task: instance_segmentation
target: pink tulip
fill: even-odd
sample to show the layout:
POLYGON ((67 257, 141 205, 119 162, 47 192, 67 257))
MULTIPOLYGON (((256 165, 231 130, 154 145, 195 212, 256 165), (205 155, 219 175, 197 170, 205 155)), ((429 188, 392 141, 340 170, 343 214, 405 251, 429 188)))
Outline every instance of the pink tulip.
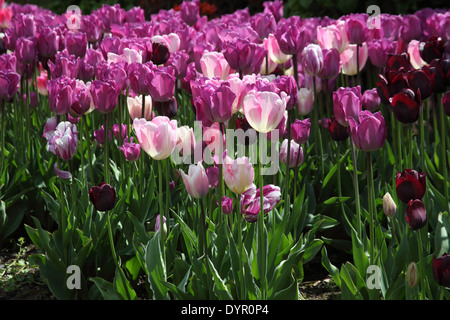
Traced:
POLYGON ((353 118, 349 118, 350 129, 355 146, 360 150, 369 152, 372 151, 376 151, 383 147, 387 136, 387 129, 386 124, 381 112, 377 112, 373 114, 369 111, 365 110, 360 112, 359 116, 356 120, 353 118))
POLYGON ((203 75, 209 78, 213 78, 217 77, 221 79, 221 80, 225 80, 231 73, 231 69, 227 61, 224 57, 223 53, 219 52, 205 52, 201 58, 200 61, 201 68, 203 75))
MULTIPOLYGON (((289 168, 299 167, 303 162, 304 157, 303 154, 303 148, 297 143, 293 140, 291 140, 290 143, 290 147, 289 168)), ((288 151, 288 139, 285 139, 281 145, 280 150, 280 159, 283 164, 288 165, 287 153, 288 151)))
POLYGON ((422 59, 422 58, 420 54, 420 41, 416 40, 411 40, 408 45, 407 50, 408 55, 409 55, 410 62, 414 69, 419 69, 428 64, 422 59))
POLYGON ((333 92, 333 105, 334 115, 337 121, 343 126, 349 127, 349 118, 358 119, 359 114, 362 110, 361 95, 361 90, 360 86, 350 88, 346 88, 340 87, 337 91, 333 92))
MULTIPOLYGON (((248 190, 242 194, 240 198, 241 204, 241 213, 245 215, 246 222, 253 223, 257 221, 260 214, 261 208, 261 202, 260 198, 261 194, 260 189, 256 189, 256 187, 253 183, 248 190)), ((278 203, 280 202, 281 198, 281 192, 279 187, 274 185, 267 185, 263 187, 262 195, 263 197, 263 212, 267 213, 273 210, 278 203)))
POLYGON ((293 140, 300 145, 306 143, 310 133, 311 123, 309 118, 308 118, 304 120, 296 119, 291 125, 291 135, 293 140))
POLYGON ((331 48, 337 49, 340 54, 346 49, 348 45, 348 41, 347 34, 345 30, 345 21, 338 21, 334 24, 330 24, 329 26, 325 27, 317 26, 317 40, 319 45, 324 49, 333 49, 331 48))
POLYGON ((224 160, 223 169, 223 177, 226 184, 229 189, 233 192, 237 194, 241 194, 245 192, 253 183, 254 177, 254 169, 252 165, 247 157, 243 157, 233 160, 227 155, 224 160))
POLYGON ((193 129, 188 126, 182 126, 177 129, 177 134, 178 138, 176 147, 182 156, 190 155, 194 152, 195 142, 195 138, 194 134, 193 129))
POLYGON ((279 46, 278 41, 275 36, 274 34, 269 34, 267 41, 266 50, 267 48, 269 58, 273 61, 278 64, 283 64, 290 60, 292 57, 292 55, 286 54, 282 52, 279 46))
MULTIPOLYGON (((135 97, 127 97, 127 104, 129 113, 131 120, 138 118, 138 119, 142 117, 142 95, 139 95, 135 97)), ((145 96, 145 112, 144 117, 147 121, 152 119, 152 100, 150 96, 145 96)))
POLYGON ((243 103, 243 110, 248 123, 258 132, 266 133, 271 131, 276 128, 282 119, 285 111, 288 97, 283 91, 280 95, 276 93, 268 91, 261 91, 251 90, 245 97, 243 103))
POLYGON ((298 92, 299 101, 298 106, 298 111, 299 115, 303 116, 308 115, 311 111, 313 107, 314 103, 314 91, 307 88, 300 88, 298 92))
POLYGON ((316 44, 310 44, 304 48, 301 55, 301 62, 303 70, 305 73, 311 76, 316 76, 320 73, 323 68, 324 64, 323 56, 321 47, 316 44))
POLYGON ((380 105, 380 98, 375 87, 374 89, 369 89, 363 92, 362 99, 361 98, 362 106, 364 107, 368 110, 372 112, 374 112, 380 105))
POLYGON ((185 174, 181 168, 180 172, 185 185, 187 192, 194 198, 198 199, 203 197, 207 195, 209 191, 209 180, 205 170, 201 162, 189 165, 188 174, 185 174))
POLYGON ((158 116, 149 121, 142 119, 134 119, 133 123, 133 127, 140 145, 143 150, 155 160, 161 160, 170 156, 176 146, 177 140, 177 120, 171 120, 167 117, 163 116, 158 116))
POLYGON ((357 74, 357 53, 356 51, 359 47, 359 72, 363 69, 367 61, 368 57, 368 50, 367 43, 363 43, 362 45, 358 47, 354 44, 349 45, 347 49, 343 52, 342 52, 340 56, 342 64, 342 73, 346 75, 352 76, 357 74))

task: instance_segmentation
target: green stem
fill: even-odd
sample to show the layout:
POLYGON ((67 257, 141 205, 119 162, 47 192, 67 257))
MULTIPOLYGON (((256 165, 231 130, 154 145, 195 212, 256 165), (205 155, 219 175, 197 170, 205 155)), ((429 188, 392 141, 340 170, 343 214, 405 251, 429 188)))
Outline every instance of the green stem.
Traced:
POLYGON ((362 233, 361 228, 362 230, 361 221, 361 213, 360 202, 359 187, 357 171, 357 161, 356 157, 355 148, 351 135, 349 136, 350 140, 351 152, 352 156, 353 166, 353 182, 355 193, 355 198, 357 225, 357 230, 359 238, 361 239, 362 233))
POLYGON ((316 103, 318 95, 317 94, 316 82, 316 78, 314 75, 313 79, 314 101, 313 116, 314 118, 313 123, 314 129, 315 143, 316 155, 318 152, 320 159, 319 164, 320 168, 320 172, 321 182, 323 179, 324 175, 323 154, 323 150, 321 138, 321 134, 319 128, 319 108, 316 103))
POLYGON ((442 101, 442 97, 439 97, 439 110, 441 138, 441 159, 440 161, 442 170, 444 177, 444 194, 449 210, 450 210, 449 192, 448 187, 448 182, 447 159, 447 152, 446 141, 448 134, 446 127, 446 116, 444 113, 444 109, 442 101))
POLYGON ((88 139, 89 135, 88 127, 86 117, 86 115, 83 115, 82 117, 83 127, 84 131, 85 129, 85 138, 89 140, 87 140, 88 158, 88 162, 90 174, 90 178, 92 182, 95 179, 94 174, 92 162, 92 152, 90 144, 90 139, 88 139))
POLYGON ((260 241, 260 245, 259 250, 261 251, 260 255, 261 259, 260 274, 261 289, 262 299, 265 300, 266 298, 266 287, 267 281, 266 277, 267 267, 266 263, 267 253, 266 242, 264 230, 264 220, 263 197, 263 181, 261 172, 262 168, 261 169, 262 164, 260 162, 258 165, 258 179, 260 190, 260 211, 259 216, 257 221, 258 223, 258 233, 260 241))
POLYGON ((426 278, 425 273, 425 264, 423 250, 424 247, 420 230, 416 231, 416 235, 418 239, 419 261, 420 271, 419 273, 421 286, 421 295, 422 299, 425 299, 426 293, 425 282, 426 278))
POLYGON ((367 175, 368 193, 369 211, 370 219, 369 217, 370 229, 370 240, 371 244, 370 249, 370 264, 374 264, 375 250, 375 237, 374 218, 375 220, 374 211, 373 186, 373 179, 372 164, 370 151, 366 153, 367 157, 367 175))
POLYGON ((0 181, 3 174, 4 165, 5 149, 5 130, 6 132, 5 123, 5 116, 4 99, 0 99, 1 119, 1 153, 0 172, 0 181))
POLYGON ((109 149, 108 151, 109 145, 109 137, 108 118, 108 114, 105 114, 104 117, 104 178, 105 182, 109 184, 110 179, 109 172, 109 149))
POLYGON ((291 121, 290 117, 291 117, 290 111, 288 111, 287 118, 287 128, 288 132, 287 147, 287 154, 285 178, 285 214, 286 214, 291 211, 290 210, 289 197, 290 191, 289 187, 290 177, 290 165, 291 133, 291 121))
POLYGON ((241 277, 239 287, 240 285, 240 299, 245 301, 246 297, 245 292, 246 292, 244 268, 243 251, 242 227, 242 219, 240 199, 240 194, 236 194, 236 202, 237 208, 235 220, 235 228, 237 228, 238 236, 239 263, 240 269, 240 273, 241 277))
POLYGON ((159 179, 158 194, 159 207, 160 221, 160 225, 161 225, 160 229, 161 243, 163 247, 165 234, 163 227, 164 220, 165 216, 165 212, 163 202, 163 192, 162 181, 164 177, 162 171, 162 165, 161 161, 163 160, 159 160, 157 161, 158 165, 158 175, 159 179))
POLYGON ((398 171, 401 172, 403 168, 402 146, 401 133, 402 127, 402 123, 398 121, 396 123, 397 150, 397 159, 396 159, 398 171))

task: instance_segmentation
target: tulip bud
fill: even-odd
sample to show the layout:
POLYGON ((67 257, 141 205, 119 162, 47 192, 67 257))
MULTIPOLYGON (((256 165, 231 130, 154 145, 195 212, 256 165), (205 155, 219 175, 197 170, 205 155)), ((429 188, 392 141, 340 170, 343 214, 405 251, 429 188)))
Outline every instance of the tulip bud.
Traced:
POLYGON ((135 143, 133 143, 133 137, 131 137, 129 142, 124 141, 124 143, 120 148, 126 159, 126 160, 131 161, 137 161, 140 155, 140 145, 135 143))
POLYGON ((439 285, 446 287, 450 287, 450 256, 449 254, 445 254, 438 258, 436 258, 433 254, 432 263, 432 272, 435 279, 439 285))
POLYGON ((116 196, 115 189, 110 185, 103 182, 97 186, 93 186, 89 191, 89 197, 96 210, 101 211, 106 211, 111 210, 114 208, 116 196))
MULTIPOLYGON (((161 221, 160 223, 161 217, 160 219, 160 214, 158 214, 156 218, 155 225, 155 232, 158 232, 160 229, 161 221)), ((165 234, 167 234, 167 230, 166 219, 167 218, 163 217, 163 230, 165 234)))
POLYGON ((396 210, 397 208, 395 203, 390 194, 390 193, 387 192, 383 197, 383 210, 386 216, 390 218, 393 218, 396 212, 396 210))
POLYGON ((425 207, 421 200, 417 199, 413 200, 410 200, 407 205, 406 211, 406 215, 407 221, 410 226, 412 230, 416 230, 420 229, 425 226, 427 220, 426 211, 425 207))
MULTIPOLYGON (((223 196, 222 199, 222 213, 225 214, 229 214, 232 212, 233 206, 233 198, 230 198, 226 196, 223 196)), ((218 201, 217 200, 217 204, 220 205, 218 201)))
POLYGON ((203 166, 201 162, 196 165, 190 165, 188 170, 188 174, 185 174, 183 170, 179 170, 183 179, 187 192, 194 198, 198 199, 203 197, 208 194, 209 190, 209 180, 206 171, 203 166))
POLYGON ((417 283, 418 278, 417 269, 415 262, 412 262, 408 265, 405 276, 409 286, 411 287, 409 288, 414 288, 417 283))

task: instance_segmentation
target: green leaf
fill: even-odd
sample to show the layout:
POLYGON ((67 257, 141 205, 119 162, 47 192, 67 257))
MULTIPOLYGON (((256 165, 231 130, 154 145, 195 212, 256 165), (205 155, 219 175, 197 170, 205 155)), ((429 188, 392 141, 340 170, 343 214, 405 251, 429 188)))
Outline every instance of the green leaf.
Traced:
POLYGON ((341 280, 339 272, 339 269, 333 265, 331 263, 328 257, 327 251, 325 246, 323 246, 321 252, 322 259, 321 260, 324 267, 330 274, 335 284, 339 287, 341 287, 341 280))
POLYGON ((121 274, 121 270, 116 269, 114 280, 113 284, 117 291, 122 297, 123 299, 130 300, 135 300, 136 298, 136 293, 132 287, 131 286, 128 280, 122 272, 122 277, 121 274))
POLYGON ((104 300, 121 300, 121 298, 119 294, 115 291, 114 286, 113 284, 100 277, 91 277, 93 278, 89 278, 97 287, 99 290, 104 300))
POLYGON ((213 276, 214 281, 214 285, 215 284, 213 289, 219 299, 224 300, 232 300, 233 298, 224 282, 220 277, 210 259, 208 259, 208 264, 211 269, 211 272, 213 276))
POLYGON ((438 216, 436 228, 435 232, 435 236, 434 240, 435 244, 435 253, 437 257, 439 257, 445 253, 449 252, 450 246, 449 232, 446 228, 446 225, 450 227, 450 222, 448 213, 444 213, 440 212, 438 216), (446 220, 445 222, 444 224, 444 219, 446 220))
POLYGON ((159 233, 155 233, 153 237, 148 243, 146 247, 145 254, 145 265, 148 278, 151 287, 153 291, 153 300, 163 300, 168 299, 168 291, 167 287, 162 284, 167 280, 166 277, 165 265, 163 259, 160 247, 160 237, 159 233))

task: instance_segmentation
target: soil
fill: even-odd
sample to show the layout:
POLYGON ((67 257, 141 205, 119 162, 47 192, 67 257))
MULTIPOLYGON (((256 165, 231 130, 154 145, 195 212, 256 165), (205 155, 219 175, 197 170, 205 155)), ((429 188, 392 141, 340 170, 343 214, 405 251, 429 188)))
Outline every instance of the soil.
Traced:
MULTIPOLYGON (((32 254, 37 253, 38 250, 33 243, 26 243, 20 248, 16 245, 8 245, 0 250, 0 300, 56 300, 42 279, 39 270, 37 266, 33 266, 28 263, 27 257, 32 254)), ((340 295, 339 288, 335 285, 333 281, 321 264, 319 255, 317 257, 304 266, 304 270, 305 278, 299 286, 299 291, 302 300, 340 300, 340 295)), ((336 255, 334 259, 339 265, 339 257, 336 255)), ((334 256, 329 256, 332 260, 334 256)))

